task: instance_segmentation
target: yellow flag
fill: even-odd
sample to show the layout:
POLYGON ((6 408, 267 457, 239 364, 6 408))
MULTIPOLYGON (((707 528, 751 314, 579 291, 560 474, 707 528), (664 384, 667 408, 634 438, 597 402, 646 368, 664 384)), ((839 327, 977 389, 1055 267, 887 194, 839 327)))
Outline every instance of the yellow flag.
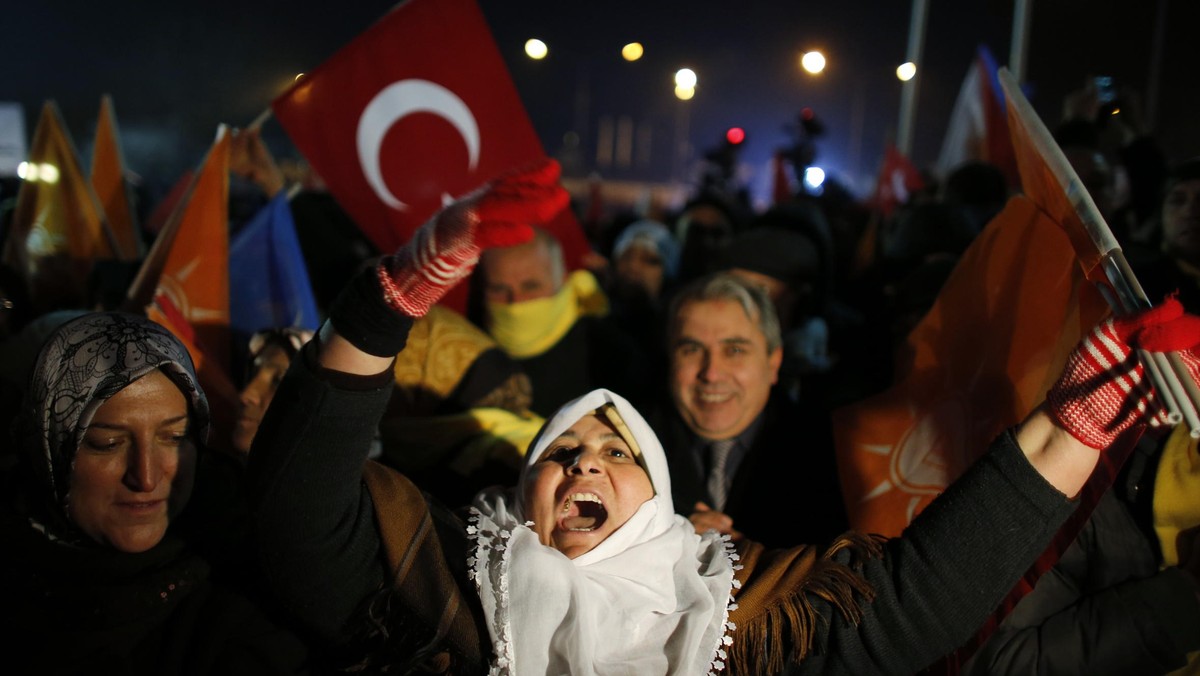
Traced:
POLYGON ((95 260, 114 258, 114 242, 105 222, 104 213, 89 182, 84 178, 75 148, 55 103, 46 101, 35 132, 23 181, 19 190, 9 235, 5 243, 3 261, 18 270, 29 283, 35 306, 42 312, 58 308, 85 308, 91 299, 86 285, 95 260))
POLYGON ((135 222, 127 185, 124 179, 124 161, 121 149, 113 104, 110 96, 105 95, 102 99, 98 118, 92 158, 90 179, 95 192, 102 206, 118 247, 118 259, 125 261, 137 260, 141 253, 140 237, 135 222))

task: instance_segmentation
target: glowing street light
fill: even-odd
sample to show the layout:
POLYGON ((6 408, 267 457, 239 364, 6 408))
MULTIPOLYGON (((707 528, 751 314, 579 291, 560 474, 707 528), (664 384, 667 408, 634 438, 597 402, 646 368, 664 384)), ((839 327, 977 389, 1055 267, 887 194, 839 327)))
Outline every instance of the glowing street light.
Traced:
POLYGON ((20 162, 17 168, 18 177, 26 181, 33 182, 41 181, 47 183, 53 184, 58 182, 60 175, 58 167, 50 163, 20 162))
POLYGON ((821 187, 826 177, 824 170, 816 166, 812 166, 805 169, 803 181, 809 188, 814 190, 821 187))
POLYGON ((535 38, 526 41, 525 46, 525 51, 528 57, 535 60, 540 60, 546 57, 548 53, 548 47, 544 42, 535 38))
POLYGON ((916 73, 916 65, 911 62, 906 62, 897 67, 896 71, 896 75, 899 80, 906 82, 912 79, 916 73))
POLYGON ((695 87, 682 87, 677 85, 674 90, 675 95, 678 99, 686 101, 692 99, 695 94, 695 87))
POLYGON ((626 61, 631 62, 639 60, 644 55, 644 48, 642 44, 637 42, 632 42, 627 44, 622 48, 621 53, 622 56, 626 61))
POLYGON ((674 81, 677 88, 692 89, 696 87, 698 79, 696 73, 690 69, 684 68, 677 71, 674 78, 674 81))
POLYGON ((822 53, 814 50, 806 53, 802 55, 800 62, 802 68, 809 73, 815 75, 821 73, 824 69, 826 65, 826 59, 822 53))

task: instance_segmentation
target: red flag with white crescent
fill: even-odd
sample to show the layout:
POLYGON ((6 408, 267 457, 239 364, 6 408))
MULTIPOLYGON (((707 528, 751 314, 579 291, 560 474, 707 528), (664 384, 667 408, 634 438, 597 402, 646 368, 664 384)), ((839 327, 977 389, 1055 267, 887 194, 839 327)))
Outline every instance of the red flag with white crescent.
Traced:
POLYGON ((896 208, 908 202, 911 194, 924 188, 924 180, 916 166, 892 144, 887 143, 873 198, 873 206, 881 212, 885 218, 890 217, 896 208))
MULTIPOLYGON (((341 205, 382 251, 393 251, 447 200, 462 196, 505 171, 545 155, 482 14, 474 0, 410 0, 398 6, 320 66, 303 77, 272 103, 275 116, 341 205)), ((576 267, 589 248, 580 227, 568 210, 546 227, 561 240, 569 267, 576 267)))

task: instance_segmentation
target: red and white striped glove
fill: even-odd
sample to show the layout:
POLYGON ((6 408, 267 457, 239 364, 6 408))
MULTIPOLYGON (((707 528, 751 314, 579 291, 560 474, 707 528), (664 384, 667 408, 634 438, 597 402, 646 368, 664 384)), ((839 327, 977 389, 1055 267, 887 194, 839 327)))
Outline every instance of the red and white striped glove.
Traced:
POLYGON ((1127 317, 1107 319, 1086 336, 1069 356, 1063 372, 1047 396, 1048 410, 1061 426, 1078 440, 1095 449, 1106 449, 1123 431, 1134 425, 1145 424, 1156 427, 1170 423, 1155 391, 1135 353, 1138 348, 1153 352, 1179 352, 1193 381, 1200 383, 1200 362, 1195 351, 1200 344, 1200 317, 1184 314, 1182 306, 1173 296, 1157 307, 1127 317))
POLYGON ((544 159, 536 163, 505 174, 472 193, 446 206, 417 230, 412 239, 392 256, 383 258, 376 270, 386 303, 397 311, 414 318, 422 316, 460 280, 471 273, 485 247, 518 245, 533 237, 532 225, 545 223, 568 204, 569 196, 559 184, 560 167, 555 160, 544 159))

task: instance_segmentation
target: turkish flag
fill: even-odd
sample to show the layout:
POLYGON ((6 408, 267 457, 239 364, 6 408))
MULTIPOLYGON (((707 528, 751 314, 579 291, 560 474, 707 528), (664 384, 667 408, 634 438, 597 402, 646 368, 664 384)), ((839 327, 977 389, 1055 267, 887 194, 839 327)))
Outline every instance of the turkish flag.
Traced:
MULTIPOLYGON (((382 252, 395 251, 447 200, 461 196, 506 171, 545 155, 483 16, 474 0, 411 0, 396 7, 365 32, 273 101, 274 114, 338 201, 382 252)), ((561 240, 569 268, 578 267, 589 246, 574 216, 567 210, 546 227, 561 240)))
POLYGON ((896 208, 909 200, 911 193, 920 190, 924 187, 924 182, 917 167, 902 153, 888 142, 878 178, 873 200, 873 204, 886 218, 890 217, 896 208))

